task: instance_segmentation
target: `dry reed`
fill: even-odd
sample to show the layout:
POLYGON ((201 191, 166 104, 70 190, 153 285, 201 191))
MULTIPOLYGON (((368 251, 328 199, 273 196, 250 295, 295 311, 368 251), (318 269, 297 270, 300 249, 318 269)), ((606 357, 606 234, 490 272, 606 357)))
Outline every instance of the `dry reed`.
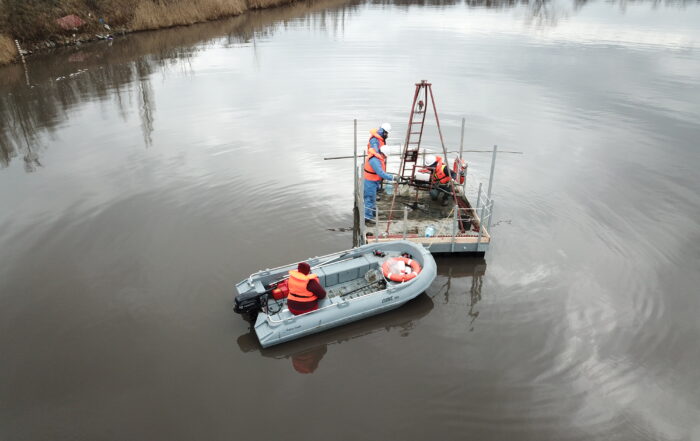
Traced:
POLYGON ((134 12, 134 16, 129 25, 130 30, 142 30, 163 28, 180 25, 186 25, 240 14, 246 11, 247 7, 245 0, 200 0, 196 1, 178 0, 139 3, 134 12))
POLYGON ((292 3, 288 0, 248 0, 247 2, 249 9, 257 9, 268 8, 282 5, 292 3))
POLYGON ((9 63, 14 60, 14 58, 18 56, 17 49, 14 41, 10 38, 4 35, 0 35, 0 65, 9 63))
POLYGON ((112 32, 126 32, 165 28, 182 25, 186 25, 240 15, 249 10, 267 8, 295 3, 297 0, 59 0, 0 0, 0 42, 0 66, 17 60, 17 52, 13 39, 19 39, 24 48, 32 50, 44 47, 44 43, 49 41, 59 44, 70 44, 77 39, 93 39, 95 35, 110 32, 102 26, 105 22, 111 25, 112 32), (79 29, 63 30, 56 23, 56 19, 69 14, 75 14, 85 20, 86 24, 79 29))

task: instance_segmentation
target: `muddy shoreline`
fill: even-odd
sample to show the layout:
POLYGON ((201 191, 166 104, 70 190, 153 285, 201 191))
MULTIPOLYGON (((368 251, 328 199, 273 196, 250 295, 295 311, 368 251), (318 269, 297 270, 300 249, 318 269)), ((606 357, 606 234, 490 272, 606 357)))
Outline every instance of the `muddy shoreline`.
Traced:
MULTIPOLYGON (((251 11, 267 9, 290 5, 298 2, 298 0, 257 0, 241 2, 235 0, 226 3, 226 8, 212 6, 212 11, 204 11, 197 9, 178 8, 174 16, 166 17, 161 16, 156 20, 142 17, 148 13, 155 13, 163 11, 148 11, 138 16, 138 10, 134 13, 134 17, 130 18, 126 24, 110 26, 106 21, 97 18, 101 15, 96 12, 87 12, 83 18, 86 23, 79 28, 54 32, 42 38, 34 39, 28 39, 16 38, 12 28, 7 32, 0 31, 0 67, 21 62, 22 58, 26 59, 37 53, 43 53, 59 47, 79 46, 83 44, 104 40, 112 40, 130 34, 140 32, 174 28, 201 23, 210 22, 243 15, 251 11)), ((311 4, 323 2, 301 2, 311 4)), ((169 6, 174 7, 180 5, 176 3, 169 6)))

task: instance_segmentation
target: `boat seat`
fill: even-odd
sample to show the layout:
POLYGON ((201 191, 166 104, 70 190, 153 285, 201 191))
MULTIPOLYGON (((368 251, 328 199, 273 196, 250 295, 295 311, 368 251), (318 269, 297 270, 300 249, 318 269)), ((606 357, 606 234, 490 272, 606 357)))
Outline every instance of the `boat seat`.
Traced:
POLYGON ((319 277, 319 281, 321 285, 327 288, 363 277, 371 269, 378 267, 378 263, 369 259, 366 255, 351 260, 319 268, 315 272, 319 277))

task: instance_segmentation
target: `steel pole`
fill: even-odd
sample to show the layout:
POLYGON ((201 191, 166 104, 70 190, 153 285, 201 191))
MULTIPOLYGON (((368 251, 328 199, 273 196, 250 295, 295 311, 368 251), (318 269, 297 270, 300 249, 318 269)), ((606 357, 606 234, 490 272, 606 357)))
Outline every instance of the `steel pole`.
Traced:
MULTIPOLYGON (((476 250, 478 252, 479 245, 481 238, 482 232, 482 228, 483 224, 482 221, 483 211, 483 207, 481 211, 481 216, 478 216, 479 220, 478 219, 479 225, 479 229, 477 241, 476 250)), ((479 183, 479 188, 478 190, 476 206, 474 208, 474 215, 477 216, 477 211, 479 210, 479 206, 481 197, 482 189, 482 183, 479 183)))
POLYGON ((363 191, 360 187, 359 177, 357 163, 357 119, 354 119, 354 140, 353 169, 355 194, 356 204, 358 211, 359 232, 360 236, 359 244, 363 246, 366 242, 366 228, 364 218, 364 200, 362 196, 363 191))
POLYGON ((464 142, 465 128, 465 119, 464 117, 462 118, 461 133, 460 147, 459 156, 460 160, 462 159, 464 142))
POLYGON ((490 201, 491 198, 492 186, 494 175, 495 166, 497 153, 497 145, 494 145, 493 150, 492 160, 490 174, 489 179, 489 183, 487 192, 487 196, 490 201))
POLYGON ((479 247, 484 228, 483 220, 484 214, 485 206, 481 208, 481 213, 479 217, 479 229, 476 247, 476 252, 480 251, 479 250, 479 247))
POLYGON ((403 238, 405 241, 407 234, 407 223, 408 211, 408 207, 404 206, 404 213, 403 232, 403 238))
POLYGON ((379 210, 377 206, 376 210, 375 225, 375 234, 376 234, 375 238, 375 242, 378 242, 379 240, 379 210))
POLYGON ((457 231, 458 217, 458 213, 459 207, 456 203, 454 206, 454 212, 452 230, 451 248, 451 252, 455 252, 455 243, 457 231))
POLYGON ((489 211, 488 227, 487 228, 489 236, 490 236, 490 232, 491 224, 493 216, 493 209, 494 203, 495 202, 491 201, 489 211))
POLYGON ((479 183, 479 186, 477 196, 476 204, 474 208, 474 213, 476 216, 476 212, 478 209, 480 202, 482 190, 482 183, 479 183))
POLYGON ((364 202, 363 198, 360 198, 359 193, 358 191, 358 199, 362 202, 359 209, 359 213, 360 231, 360 244, 362 245, 366 244, 366 228, 364 214, 364 202))
POLYGON ((357 158, 357 119, 354 119, 354 144, 353 165, 354 187, 356 205, 358 209, 360 208, 359 203, 358 196, 357 198, 358 192, 358 181, 357 158))
MULTIPOLYGON (((463 150, 465 130, 465 124, 466 120, 463 116, 462 121, 461 133, 460 148, 459 155, 460 165, 461 167, 461 162, 463 159, 463 150)), ((467 169, 465 164, 465 168, 464 172, 465 174, 464 179, 464 183, 462 186, 463 197, 467 198, 466 197, 466 187, 467 169)), ((460 167, 458 165, 458 171, 460 167)))

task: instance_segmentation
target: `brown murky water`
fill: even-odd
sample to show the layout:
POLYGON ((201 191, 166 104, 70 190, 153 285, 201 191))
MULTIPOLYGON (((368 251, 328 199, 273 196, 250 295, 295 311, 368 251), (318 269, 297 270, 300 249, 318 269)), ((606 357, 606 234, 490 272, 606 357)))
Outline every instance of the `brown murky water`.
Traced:
MULTIPOLYGON (((220 22, 137 35, 33 57, 26 72, 18 65, 0 70, 0 439, 10 440, 375 439, 700 440, 700 149, 700 5, 695 2, 493 4, 378 2, 301 4, 220 22), (439 276, 425 296, 394 312, 262 352, 242 319, 231 312, 233 284, 255 270, 351 246, 352 172, 347 162, 322 159, 352 153, 352 118, 358 118, 363 132, 386 119, 396 127, 390 143, 402 138, 414 81, 432 80, 448 144, 457 146, 461 116, 467 116, 467 147, 523 150, 525 155, 500 155, 496 173, 494 243, 486 258, 439 258, 439 276)), ((471 171, 487 173, 489 155, 473 154, 471 171)))

